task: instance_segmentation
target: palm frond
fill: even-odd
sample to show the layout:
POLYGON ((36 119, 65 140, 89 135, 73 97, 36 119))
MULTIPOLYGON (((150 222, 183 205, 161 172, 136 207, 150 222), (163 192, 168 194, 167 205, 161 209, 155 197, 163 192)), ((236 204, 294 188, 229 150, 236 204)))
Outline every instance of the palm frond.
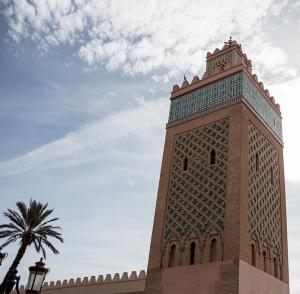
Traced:
POLYGON ((43 238, 42 237, 41 242, 47 246, 54 254, 58 254, 59 252, 54 246, 54 245, 45 238, 43 238))
POLYGON ((41 223, 54 211, 52 210, 48 210, 44 212, 39 215, 38 224, 36 225, 41 225, 41 223))
POLYGON ((15 238, 10 238, 5 242, 0 246, 3 248, 12 243, 16 242, 18 239, 17 237, 13 237, 15 238))
POLYGON ((0 230, 6 228, 14 229, 17 230, 21 231, 19 227, 18 227, 12 223, 7 223, 9 224, 4 224, 0 225, 0 230))
POLYGON ((44 226, 49 223, 59 220, 59 218, 54 218, 50 220, 42 223, 39 225, 37 229, 44 226))
POLYGON ((22 218, 17 212, 10 209, 8 209, 6 213, 5 211, 3 215, 8 218, 11 222, 23 230, 27 229, 26 228, 26 224, 25 224, 23 219, 22 218))
POLYGON ((40 236, 45 237, 52 237, 59 240, 59 241, 63 243, 64 241, 62 237, 61 238, 62 234, 54 230, 50 229, 40 229, 35 232, 35 233, 40 236))
POLYGON ((40 242, 36 237, 33 241, 34 246, 36 251, 39 252, 40 250, 40 246, 41 248, 40 243, 40 242))
POLYGON ((15 230, 3 230, 5 231, 0 231, 0 238, 6 238, 14 235, 19 233, 19 231, 15 230))
POLYGON ((43 244, 41 244, 40 249, 40 251, 42 251, 43 256, 46 260, 46 258, 47 254, 46 256, 46 251, 44 247, 43 248, 43 244))
POLYGON ((25 224, 29 224, 27 223, 28 215, 28 209, 25 203, 23 202, 18 201, 16 204, 16 205, 18 208, 25 223, 25 224))

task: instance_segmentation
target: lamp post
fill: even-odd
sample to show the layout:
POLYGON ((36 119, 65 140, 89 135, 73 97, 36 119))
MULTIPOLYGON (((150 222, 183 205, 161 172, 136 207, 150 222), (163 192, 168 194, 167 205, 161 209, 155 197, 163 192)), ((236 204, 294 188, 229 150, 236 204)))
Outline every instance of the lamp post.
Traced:
POLYGON ((39 294, 41 291, 43 283, 47 274, 50 270, 49 269, 44 267, 45 263, 43 263, 43 258, 41 258, 40 261, 36 262, 35 266, 33 266, 29 267, 29 274, 28 283, 26 291, 27 294, 39 294))
POLYGON ((16 290, 17 294, 20 294, 19 290, 19 286, 20 276, 17 276, 18 271, 16 270, 9 270, 7 277, 6 285, 4 294, 5 293, 6 294, 12 293, 10 292, 13 290, 14 286, 16 286, 16 290))
POLYGON ((4 252, 1 252, 2 248, 1 246, 0 248, 0 265, 1 265, 3 261, 7 256, 8 254, 4 252))
MULTIPOLYGON (((34 266, 29 267, 29 273, 28 284, 25 293, 30 294, 40 294, 44 280, 46 276, 49 271, 49 269, 44 267, 43 259, 41 257, 40 261, 36 262, 34 266)), ((20 276, 17 276, 18 271, 16 269, 14 270, 9 270, 6 276, 4 284, 4 287, 0 294, 10 294, 14 287, 17 294, 20 294, 19 287, 20 276)))

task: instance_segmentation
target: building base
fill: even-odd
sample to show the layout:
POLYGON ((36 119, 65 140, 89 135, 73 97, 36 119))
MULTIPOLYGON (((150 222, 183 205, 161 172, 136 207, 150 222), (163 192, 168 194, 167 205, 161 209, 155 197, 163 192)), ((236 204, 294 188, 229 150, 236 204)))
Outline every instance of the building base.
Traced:
POLYGON ((182 266, 163 269, 158 272, 148 274, 147 279, 150 278, 146 283, 146 287, 145 294, 232 294, 289 294, 289 286, 280 280, 240 260, 237 262, 217 262, 206 264, 202 264, 191 266, 182 266), (153 279, 149 276, 157 276, 153 279))

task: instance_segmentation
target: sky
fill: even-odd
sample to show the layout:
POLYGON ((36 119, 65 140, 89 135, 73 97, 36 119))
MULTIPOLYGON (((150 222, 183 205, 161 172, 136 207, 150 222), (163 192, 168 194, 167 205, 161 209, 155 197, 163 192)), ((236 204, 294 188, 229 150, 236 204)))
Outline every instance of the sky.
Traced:
MULTIPOLYGON (((168 117, 170 92, 173 84, 181 84, 184 73, 189 81, 196 75, 203 76, 206 52, 222 47, 231 35, 240 43, 253 64, 253 70, 281 106, 283 121, 288 226, 291 293, 300 294, 300 250, 299 243, 300 175, 299 171, 300 127, 298 120, 300 105, 300 0, 209 0, 151 0, 0 0, 0 181, 1 211, 15 207, 16 200, 28 202, 32 198, 49 203, 63 230, 64 244, 55 243, 60 251, 59 255, 48 254, 46 264, 51 270, 46 280, 53 280, 136 270, 146 269, 165 133, 165 127, 168 117)), ((27 268, 40 258, 34 251, 29 250, 19 266, 23 284, 27 277, 27 268)), ((17 245, 6 248, 9 255, 0 270, 0 279, 17 251, 17 245)), ((0 223, 5 221, 1 214, 0 223)))

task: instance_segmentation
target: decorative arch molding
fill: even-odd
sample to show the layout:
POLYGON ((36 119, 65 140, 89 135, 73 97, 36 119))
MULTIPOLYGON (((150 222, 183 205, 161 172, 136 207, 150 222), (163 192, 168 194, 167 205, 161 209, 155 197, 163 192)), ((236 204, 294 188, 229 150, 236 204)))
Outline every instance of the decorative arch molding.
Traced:
POLYGON ((200 236, 199 232, 194 229, 190 229, 186 234, 185 236, 185 240, 196 239, 200 240, 201 234, 200 236))
POLYGON ((249 263, 274 276, 275 278, 282 279, 282 257, 280 253, 281 251, 279 246, 272 247, 267 241, 264 242, 260 241, 259 234, 253 232, 250 238, 249 247, 249 253, 250 251, 249 259, 249 263), (253 255, 253 247, 255 250, 255 258, 253 255), (253 259, 255 259, 255 266, 253 263, 253 259))
POLYGON ((224 245, 223 238, 223 234, 221 230, 216 226, 213 226, 209 231, 208 230, 204 236, 204 241, 203 246, 204 244, 203 257, 203 263, 207 263, 217 261, 222 261, 223 259, 223 249, 224 245))
POLYGON ((169 267, 171 263, 172 266, 176 266, 180 265, 181 255, 182 241, 179 235, 175 233, 173 233, 169 241, 162 244, 161 251, 161 257, 162 255, 161 262, 161 267, 169 267), (171 251, 174 250, 174 245, 175 247, 175 251, 171 251), (172 262, 170 262, 170 259, 172 259, 172 262))
POLYGON ((183 244, 183 249, 181 263, 183 265, 188 265, 199 264, 201 259, 201 245, 203 241, 201 236, 196 230, 192 229, 190 230, 189 230, 185 236, 185 238, 183 244), (194 248, 192 248, 192 243, 194 243, 194 248))

